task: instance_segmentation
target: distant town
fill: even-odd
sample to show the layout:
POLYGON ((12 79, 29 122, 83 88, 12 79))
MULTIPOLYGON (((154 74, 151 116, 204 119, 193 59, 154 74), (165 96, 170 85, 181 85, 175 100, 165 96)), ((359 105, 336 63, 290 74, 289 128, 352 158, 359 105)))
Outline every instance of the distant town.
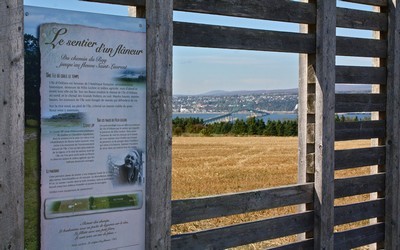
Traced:
POLYGON ((173 113, 223 113, 234 112, 240 110, 260 110, 268 112, 277 111, 287 111, 285 112, 293 111, 297 108, 298 100, 298 96, 297 89, 291 89, 287 90, 261 91, 238 91, 234 92, 216 91, 207 93, 200 95, 177 95, 173 97, 173 113))

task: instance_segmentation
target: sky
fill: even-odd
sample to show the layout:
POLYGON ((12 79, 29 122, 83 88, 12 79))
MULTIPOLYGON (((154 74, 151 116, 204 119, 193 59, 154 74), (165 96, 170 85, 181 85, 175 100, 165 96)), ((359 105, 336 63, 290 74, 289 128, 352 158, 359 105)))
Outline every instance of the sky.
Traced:
MULTIPOLYGON (((175 46, 173 50, 173 94, 189 95, 200 94, 215 90, 235 91, 240 90, 262 90, 298 88, 298 54, 291 53, 262 52, 239 50, 215 49, 204 48, 180 47, 175 46)), ((275 22, 242 18, 225 17, 213 15, 198 14, 183 12, 174 12, 174 21, 179 21, 220 25, 259 29, 298 32, 300 25, 281 22, 275 22)), ((25 5, 106 14, 108 15, 127 16, 128 12, 127 6, 94 3, 75 0, 24 0, 25 5)), ((366 66, 371 65, 371 59, 348 57, 337 57, 336 61, 338 65, 355 65, 366 66)), ((346 29, 337 29, 337 34, 344 36, 372 37, 370 32, 346 29)), ((346 3, 339 1, 337 6, 351 8, 356 6, 368 10, 368 7, 356 4, 346 3)), ((99 20, 98 24, 105 23, 105 20, 99 20)), ((126 25, 122 18, 121 25, 126 25)))

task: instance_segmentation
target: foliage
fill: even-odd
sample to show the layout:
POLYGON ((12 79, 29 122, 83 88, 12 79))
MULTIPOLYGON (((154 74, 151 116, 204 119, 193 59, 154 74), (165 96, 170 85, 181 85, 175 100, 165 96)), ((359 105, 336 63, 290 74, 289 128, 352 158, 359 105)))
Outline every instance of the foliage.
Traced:
POLYGON ((28 118, 35 119, 40 119, 40 58, 39 43, 38 39, 33 36, 34 35, 26 34, 24 36, 25 62, 24 66, 25 80, 24 84, 25 90, 25 120, 28 120, 28 118))
MULTIPOLYGON (((247 120, 238 119, 233 122, 220 122, 209 124, 205 124, 203 120, 199 118, 181 118, 177 117, 172 121, 173 127, 173 135, 178 136, 185 134, 200 134, 204 136, 221 135, 250 136, 254 135, 263 136, 298 136, 298 120, 269 120, 265 123, 262 119, 258 119, 255 117, 248 118, 247 120)), ((336 122, 352 122, 359 121, 359 117, 349 117, 336 115, 335 118, 336 122)))
POLYGON ((221 122, 210 124, 205 124, 203 120, 198 118, 180 118, 178 117, 172 120, 173 128, 173 135, 180 136, 184 134, 200 134, 204 136, 219 135, 252 136, 250 135, 279 136, 297 136, 297 121, 295 120, 275 121, 269 120, 266 125, 263 120, 252 117, 246 120, 238 119, 233 122, 221 122))
POLYGON ((31 129, 26 129, 26 134, 34 135, 33 139, 25 140, 25 157, 24 155, 25 162, 25 171, 24 176, 25 180, 24 191, 25 189, 24 212, 25 221, 24 228, 25 248, 30 250, 39 249, 39 234, 40 230, 39 225, 39 220, 40 216, 39 209, 40 205, 39 204, 40 198, 39 194, 40 186, 39 176, 40 178, 39 167, 39 141, 40 140, 36 139, 39 132, 38 129, 29 128, 31 129))

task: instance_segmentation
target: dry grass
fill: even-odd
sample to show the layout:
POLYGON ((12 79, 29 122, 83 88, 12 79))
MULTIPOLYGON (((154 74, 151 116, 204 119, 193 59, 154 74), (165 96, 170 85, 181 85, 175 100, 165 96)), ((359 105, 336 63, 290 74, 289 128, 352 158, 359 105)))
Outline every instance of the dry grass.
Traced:
MULTIPOLYGON (((296 137, 173 137, 173 158, 172 191, 173 199, 177 199, 230 193, 293 184, 297 183, 297 163, 298 141, 296 137)), ((207 220, 188 223, 173 226, 172 230, 173 234, 195 231, 262 219, 296 212, 296 206, 288 207, 207 220)), ((295 241, 295 236, 248 245, 236 249, 258 249, 278 245, 295 241)), ((369 167, 335 172, 335 177, 339 178, 369 174, 369 167)), ((336 149, 367 147, 371 144, 368 140, 359 141, 343 142, 335 144, 336 149)), ((368 195, 337 199, 334 204, 339 205, 358 202, 368 199, 368 195)), ((336 232, 360 226, 367 222, 359 222, 334 228, 336 232)))

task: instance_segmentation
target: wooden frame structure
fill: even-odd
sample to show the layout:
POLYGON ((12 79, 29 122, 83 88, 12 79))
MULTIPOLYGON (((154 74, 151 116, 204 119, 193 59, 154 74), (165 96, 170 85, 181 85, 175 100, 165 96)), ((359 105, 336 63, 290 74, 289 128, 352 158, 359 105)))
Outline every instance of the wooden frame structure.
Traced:
MULTIPOLYGON (((137 6, 139 13, 145 14, 147 21, 147 66, 148 74, 147 107, 148 127, 147 148, 147 187, 146 249, 216 249, 232 247, 285 236, 300 234, 298 241, 275 249, 345 249, 372 244, 371 248, 400 249, 400 243, 400 85, 400 0, 345 0, 351 2, 374 6, 376 12, 352 9, 338 8, 335 1, 321 0, 305 0, 301 2, 285 0, 252 0, 246 1, 224 0, 215 1, 209 0, 89 0, 95 2, 110 3, 137 6), (300 53, 299 112, 299 183, 295 185, 217 196, 171 201, 171 159, 172 45, 300 53), (177 22, 172 21, 173 10, 298 23, 301 27, 301 32, 295 33, 177 22), (298 213, 258 221, 178 235, 170 236, 170 225, 286 206, 299 205, 298 213), (335 84, 374 84, 374 93, 364 94, 345 94, 335 93, 335 84), (375 58, 375 66, 339 66, 334 63, 337 55, 375 58), (341 123, 335 123, 334 114, 342 112, 374 112, 373 120, 341 123), (376 39, 342 37, 336 36, 336 27, 375 31, 376 39), (335 171, 363 166, 375 166, 371 174, 346 178, 335 178, 335 171), (373 139, 372 147, 341 150, 335 149, 335 141, 373 139), (371 194, 370 201, 340 206, 334 206, 335 199, 360 194, 371 194), (334 232, 334 226, 369 219, 369 225, 341 232, 334 232)), ((0 249, 23 249, 23 42, 22 37, 23 13, 22 0, 6 0, 0 3, 0 131, 0 201, 0 249)))

